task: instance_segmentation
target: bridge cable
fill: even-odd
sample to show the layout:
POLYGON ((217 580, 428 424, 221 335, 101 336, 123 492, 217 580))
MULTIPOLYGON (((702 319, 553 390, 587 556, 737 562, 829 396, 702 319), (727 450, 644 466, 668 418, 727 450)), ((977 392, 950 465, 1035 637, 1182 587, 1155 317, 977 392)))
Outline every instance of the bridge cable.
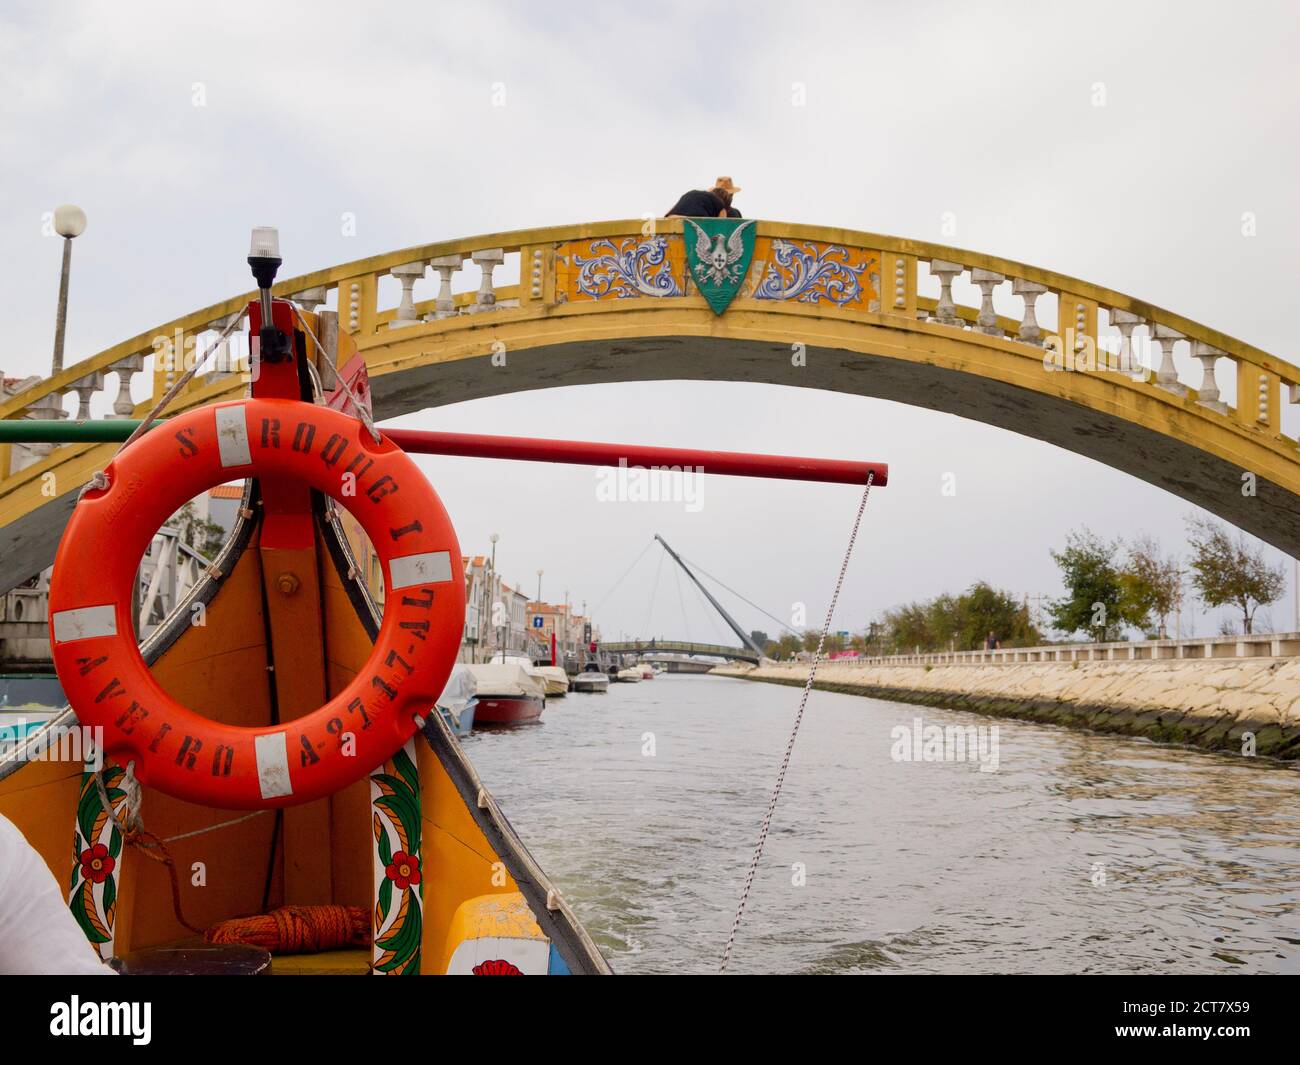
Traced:
POLYGON ((721 958, 719 973, 725 974, 738 930, 740 925, 790 761, 799 729, 814 682, 823 649, 853 550, 874 478, 874 472, 869 472, 836 583, 789 738, 750 864, 732 927, 721 958))
POLYGON ((654 543, 652 539, 623 573, 605 593, 592 609, 589 616, 594 617, 607 600, 641 560, 654 543))
POLYGON ((674 567, 673 570, 676 580, 676 584, 683 623, 683 627, 685 642, 690 643, 690 629, 685 608, 684 597, 682 592, 680 568, 674 567))
MULTIPOLYGON (((650 632, 650 624, 655 601, 657 596, 657 590, 662 572, 665 555, 661 554, 658 567, 656 569, 654 581, 647 611, 646 618, 642 628, 643 633, 650 632)), ((653 635, 647 638, 653 640, 653 635)), ((639 636, 637 642, 642 642, 639 636)))
POLYGON ((719 579, 703 570, 701 566, 693 560, 686 559, 698 571, 713 581, 718 585, 781 626, 793 635, 800 635, 798 631, 765 610, 761 607, 727 585, 719 579))

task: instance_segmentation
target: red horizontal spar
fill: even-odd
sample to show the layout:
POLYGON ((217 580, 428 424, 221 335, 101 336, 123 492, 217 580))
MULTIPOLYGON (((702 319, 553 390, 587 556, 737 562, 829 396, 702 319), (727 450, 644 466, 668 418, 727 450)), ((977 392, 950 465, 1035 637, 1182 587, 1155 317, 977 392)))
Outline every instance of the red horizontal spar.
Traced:
MULTIPOLYGON (((865 484, 869 472, 874 474, 873 485, 884 486, 888 480, 888 464, 658 447, 413 430, 392 429, 385 434, 406 451, 417 453, 604 466, 653 467, 697 467, 705 473, 834 483, 865 484)), ((66 422, 25 419, 0 420, 0 443, 101 443, 125 441, 141 423, 130 419, 66 422)), ((167 424, 161 418, 151 428, 167 424)))
POLYGON ((888 464, 882 463, 647 446, 401 429, 383 429, 384 434, 405 450, 412 453, 603 466, 654 467, 692 467, 708 474, 713 474, 863 485, 871 473, 875 487, 888 484, 888 464))

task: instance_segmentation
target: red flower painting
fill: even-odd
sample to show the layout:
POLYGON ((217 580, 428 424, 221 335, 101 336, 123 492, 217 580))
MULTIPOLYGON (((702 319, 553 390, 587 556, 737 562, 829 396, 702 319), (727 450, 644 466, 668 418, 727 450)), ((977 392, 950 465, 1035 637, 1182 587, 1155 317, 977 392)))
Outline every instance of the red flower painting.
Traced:
POLYGON ((102 883, 114 869, 116 864, 115 858, 109 855, 107 847, 103 844, 96 844, 81 852, 80 859, 82 878, 97 884, 102 883))
POLYGON ((391 862, 386 866, 386 875, 400 890, 405 890, 414 885, 418 885, 421 880, 421 875, 419 859, 404 852, 398 851, 393 854, 391 862))
POLYGON ((483 961, 472 969, 473 975, 524 975, 520 969, 512 963, 501 959, 483 961))

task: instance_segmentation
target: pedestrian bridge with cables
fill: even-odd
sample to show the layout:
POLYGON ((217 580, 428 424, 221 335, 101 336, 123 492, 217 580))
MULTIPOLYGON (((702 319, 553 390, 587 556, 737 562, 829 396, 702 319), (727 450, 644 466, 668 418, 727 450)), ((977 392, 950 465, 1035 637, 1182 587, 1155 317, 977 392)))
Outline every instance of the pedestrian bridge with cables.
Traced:
MULTIPOLYGON (((716 315, 691 278, 682 219, 608 222, 493 234, 425 244, 308 273, 276 284, 274 292, 321 316, 324 343, 346 331, 366 364, 376 418, 385 419, 453 402, 547 387, 650 380, 723 380, 792 385, 881 398, 960 415, 1063 447, 1162 487, 1295 556, 1300 554, 1300 367, 1205 325, 1107 288, 999 257, 918 241, 835 228, 760 221, 736 297, 716 315)), ((44 379, 20 382, 0 396, 0 421, 142 417, 182 375, 187 361, 242 313, 252 294, 241 294, 159 324, 44 379), (118 378, 114 399, 104 394, 108 377, 118 378), (132 387, 137 374, 149 381, 147 390, 132 387)), ((0 591, 48 567, 78 492, 111 457, 115 445, 92 442, 22 444, 0 439, 0 591)), ((227 345, 183 387, 167 414, 244 395, 248 364, 227 345)), ((1219 283, 1243 287, 1249 282, 1224 273, 1219 283)))
POLYGON ((671 639, 655 638, 648 640, 603 642, 599 645, 602 651, 612 654, 635 654, 642 657, 664 654, 720 658, 759 664, 762 656, 751 649, 724 645, 697 643, 671 639))

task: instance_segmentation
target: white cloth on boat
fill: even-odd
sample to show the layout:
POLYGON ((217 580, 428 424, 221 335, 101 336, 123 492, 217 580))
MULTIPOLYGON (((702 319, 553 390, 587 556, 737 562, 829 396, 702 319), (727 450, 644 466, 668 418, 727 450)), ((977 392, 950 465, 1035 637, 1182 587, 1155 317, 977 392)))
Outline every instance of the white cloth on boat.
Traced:
POLYGON ((53 875, 41 856, 10 821, 0 815, 0 975, 114 975, 113 970, 103 963, 72 915, 53 875))

